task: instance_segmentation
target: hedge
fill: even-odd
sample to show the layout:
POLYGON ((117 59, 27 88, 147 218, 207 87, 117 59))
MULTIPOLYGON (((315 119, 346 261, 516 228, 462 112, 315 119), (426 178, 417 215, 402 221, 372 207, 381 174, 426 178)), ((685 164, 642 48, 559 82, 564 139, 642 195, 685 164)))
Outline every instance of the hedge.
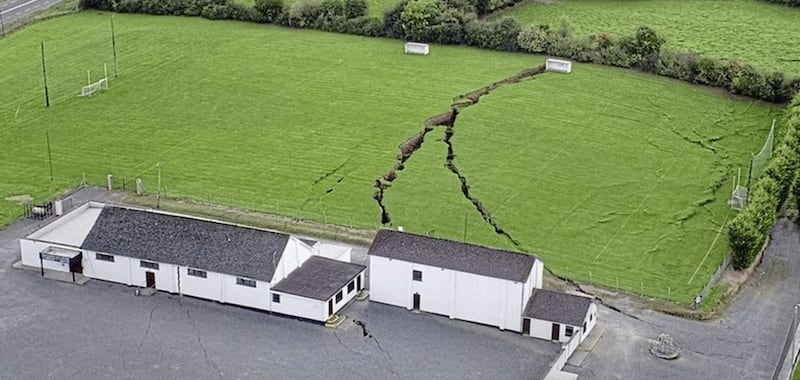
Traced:
POLYGON ((784 123, 786 128, 781 141, 778 145, 769 164, 762 175, 750 190, 747 204, 728 225, 729 244, 732 250, 732 262, 734 269, 739 270, 749 267, 776 222, 778 210, 788 196, 791 188, 797 177, 800 166, 800 95, 798 95, 787 108, 784 123))
POLYGON ((761 0, 767 2, 780 4, 793 7, 800 7, 800 0, 761 0))
POLYGON ((366 0, 299 0, 288 6, 281 0, 256 0, 254 7, 246 7, 229 0, 80 0, 80 7, 121 12, 166 15, 200 16, 211 19, 227 19, 278 24, 291 27, 318 29, 332 32, 445 44, 470 46, 480 48, 514 52, 520 51, 564 57, 578 61, 629 68, 698 84, 722 88, 734 93, 774 103, 785 103, 800 91, 800 78, 788 78, 781 72, 765 73, 738 59, 727 60, 708 58, 692 52, 682 52, 662 48, 666 41, 653 30, 645 26, 637 28, 633 35, 618 37, 603 33, 585 38, 574 37, 569 24, 565 20, 558 29, 544 25, 521 27, 515 20, 508 18, 492 22, 480 20, 478 15, 516 2, 518 0, 403 0, 385 14, 384 20, 368 16, 366 0))

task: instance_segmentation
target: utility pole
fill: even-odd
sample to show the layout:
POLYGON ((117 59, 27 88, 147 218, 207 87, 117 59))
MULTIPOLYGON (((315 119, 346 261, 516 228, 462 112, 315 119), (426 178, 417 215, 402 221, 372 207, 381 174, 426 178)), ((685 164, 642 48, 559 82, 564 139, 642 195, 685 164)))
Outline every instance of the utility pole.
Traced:
POLYGON ((162 179, 161 172, 162 174, 161 168, 161 164, 160 161, 157 165, 158 174, 157 187, 157 207, 155 208, 159 209, 160 207, 161 184, 161 177, 162 179))
POLYGON ((115 33, 113 15, 112 13, 111 18, 111 33, 112 47, 114 64, 114 68, 115 78, 119 77, 118 76, 117 59, 117 55, 115 39, 115 33))
POLYGON ((49 102, 49 94, 47 82, 46 68, 45 55, 44 45, 42 41, 40 45, 41 46, 41 50, 42 66, 43 70, 44 88, 46 104, 46 107, 50 108, 49 107, 50 103, 49 102))

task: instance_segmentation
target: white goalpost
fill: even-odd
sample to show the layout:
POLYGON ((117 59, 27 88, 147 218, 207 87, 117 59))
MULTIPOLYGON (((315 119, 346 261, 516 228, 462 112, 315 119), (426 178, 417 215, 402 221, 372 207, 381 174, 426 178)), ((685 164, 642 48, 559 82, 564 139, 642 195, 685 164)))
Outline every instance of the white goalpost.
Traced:
POLYGON ((109 87, 108 83, 108 79, 107 64, 104 63, 104 77, 100 79, 96 82, 92 82, 91 78, 91 74, 90 70, 87 70, 87 85, 81 88, 81 92, 79 96, 84 97, 90 97, 96 92, 100 90, 107 90, 109 87))

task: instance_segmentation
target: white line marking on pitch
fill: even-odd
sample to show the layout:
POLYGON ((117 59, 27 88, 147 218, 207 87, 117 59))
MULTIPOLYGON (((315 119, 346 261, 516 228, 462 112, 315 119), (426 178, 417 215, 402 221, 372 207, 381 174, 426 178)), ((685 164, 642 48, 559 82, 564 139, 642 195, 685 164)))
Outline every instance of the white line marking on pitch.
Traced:
POLYGON ((707 258, 721 234, 723 228, 727 225, 727 221, 730 214, 730 209, 729 209, 724 222, 720 227, 716 236, 708 250, 701 261, 701 262, 697 267, 693 274, 687 283, 687 285, 691 283, 701 267, 707 258))

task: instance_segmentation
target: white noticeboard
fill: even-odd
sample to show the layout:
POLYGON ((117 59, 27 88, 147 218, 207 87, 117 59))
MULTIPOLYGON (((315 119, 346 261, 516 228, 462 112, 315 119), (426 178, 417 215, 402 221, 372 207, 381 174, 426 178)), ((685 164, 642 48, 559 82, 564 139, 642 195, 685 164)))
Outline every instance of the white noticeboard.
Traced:
POLYGON ((571 69, 572 63, 571 61, 555 59, 546 59, 546 71, 550 71, 564 73, 571 73, 571 69))
POLYGON ((404 49, 405 54, 412 54, 429 55, 429 44, 410 42, 405 43, 405 51, 404 49))

